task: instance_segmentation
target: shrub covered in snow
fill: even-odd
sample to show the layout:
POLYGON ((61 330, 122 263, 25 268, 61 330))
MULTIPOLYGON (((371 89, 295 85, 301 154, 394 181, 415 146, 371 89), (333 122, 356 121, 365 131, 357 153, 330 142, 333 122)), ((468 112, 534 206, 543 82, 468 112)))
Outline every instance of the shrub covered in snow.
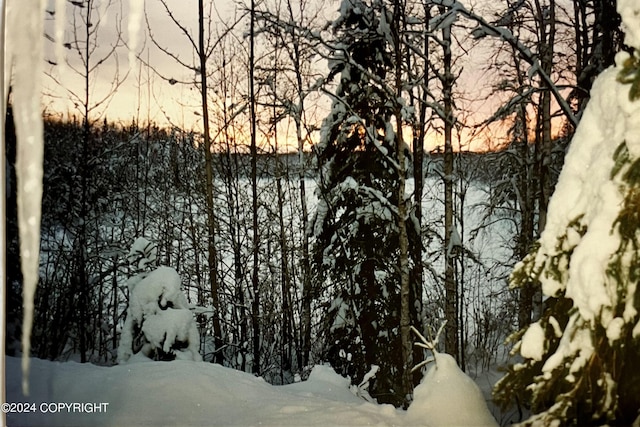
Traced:
POLYGON ((637 288, 640 280, 640 95, 640 4, 635 0, 619 0, 618 7, 627 31, 626 43, 636 48, 635 54, 618 53, 615 66, 605 71, 594 83, 591 100, 576 132, 555 192, 549 206, 547 225, 536 247, 514 271, 512 281, 515 286, 533 285, 541 288, 546 297, 545 310, 540 320, 514 336, 513 355, 522 358, 511 366, 508 373, 496 386, 495 397, 506 405, 516 394, 530 403, 533 414, 523 425, 574 425, 629 424, 639 419, 640 401, 640 372, 636 366, 640 357, 640 295, 637 288))
MULTIPOLYGON (((142 272, 129 280, 129 306, 118 349, 118 363, 126 363, 134 354, 153 360, 202 360, 198 350, 199 344, 199 335, 193 315, 181 290, 181 279, 175 269, 162 266, 149 273, 142 272)), ((145 239, 137 239, 130 253, 130 258, 140 268, 147 268, 155 259, 154 246, 145 239), (137 252, 141 256, 134 256, 137 252)))

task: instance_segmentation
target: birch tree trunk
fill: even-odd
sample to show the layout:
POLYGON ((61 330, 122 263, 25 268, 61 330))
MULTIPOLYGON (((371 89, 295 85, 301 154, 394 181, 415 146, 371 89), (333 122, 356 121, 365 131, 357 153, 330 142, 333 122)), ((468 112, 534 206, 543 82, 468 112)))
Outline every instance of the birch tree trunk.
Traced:
POLYGON ((405 150, 407 146, 403 138, 402 105, 397 101, 403 97, 403 84, 402 77, 404 58, 402 50, 402 18, 403 12, 401 2, 395 1, 393 12, 393 30, 392 34, 395 60, 395 80, 396 100, 394 113, 396 122, 396 131, 395 135, 398 166, 397 201, 398 215, 397 215, 399 239, 400 300, 401 305, 400 324, 401 329, 402 365, 402 385, 405 398, 405 405, 410 404, 413 387, 411 370, 413 366, 413 349, 411 337, 411 290, 409 260, 409 244, 406 221, 408 216, 407 203, 405 199, 407 154, 405 150))
MULTIPOLYGON (((453 121, 453 102, 452 95, 453 83, 451 46, 452 40, 451 25, 445 25, 442 30, 442 37, 444 53, 443 60, 443 76, 442 80, 443 88, 444 122, 444 169, 445 213, 444 217, 445 223, 445 237, 444 241, 445 261, 445 317, 447 324, 445 335, 445 352, 453 356, 458 362, 460 362, 458 320, 458 291, 455 279, 454 262, 452 251, 452 236, 454 224, 453 181, 454 163, 452 143, 453 121)), ((441 8, 441 13, 444 13, 444 8, 441 8)))

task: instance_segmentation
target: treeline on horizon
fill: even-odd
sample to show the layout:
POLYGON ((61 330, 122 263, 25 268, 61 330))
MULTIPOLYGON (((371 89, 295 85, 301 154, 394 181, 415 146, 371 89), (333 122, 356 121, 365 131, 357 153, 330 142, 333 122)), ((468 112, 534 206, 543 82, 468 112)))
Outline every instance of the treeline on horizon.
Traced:
MULTIPOLYGON (((141 155, 149 156, 154 159, 157 151, 163 144, 172 143, 182 145, 181 150, 191 150, 199 153, 203 159, 203 138, 200 132, 167 126, 161 126, 153 122, 140 123, 133 119, 129 123, 115 122, 103 119, 90 125, 91 140, 95 145, 93 155, 105 148, 105 160, 118 149, 131 145, 141 144, 142 150, 141 155), (108 148, 99 146, 106 144, 116 144, 108 148)), ((297 177, 301 171, 307 179, 317 177, 317 166, 314 160, 317 154, 311 145, 311 150, 299 151, 276 151, 271 147, 262 147, 257 154, 258 168, 261 178, 271 178, 286 175, 297 177)), ((493 150, 481 151, 459 150, 454 151, 458 169, 474 170, 473 179, 483 182, 499 179, 500 173, 496 166, 501 158, 513 155, 514 145, 504 145, 493 150)), ((56 150, 56 138, 73 143, 69 138, 77 138, 75 147, 81 146, 84 129, 82 118, 63 119, 52 115, 44 115, 45 143, 50 153, 63 159, 69 155, 63 146, 56 150)), ((214 177, 224 173, 223 159, 233 159, 234 171, 239 177, 248 177, 250 173, 251 154, 247 143, 242 143, 225 141, 212 143, 212 153, 218 167, 213 167, 214 177)), ((562 165, 572 134, 571 132, 561 132, 554 138, 551 164, 557 175, 562 165)), ((439 177, 444 159, 444 153, 440 146, 430 151, 424 150, 423 163, 426 176, 439 177)), ((413 175, 413 161, 409 167, 409 172, 413 175)), ((529 141, 530 148, 533 152, 533 141, 529 141)), ((10 110, 7 117, 11 117, 10 110)))

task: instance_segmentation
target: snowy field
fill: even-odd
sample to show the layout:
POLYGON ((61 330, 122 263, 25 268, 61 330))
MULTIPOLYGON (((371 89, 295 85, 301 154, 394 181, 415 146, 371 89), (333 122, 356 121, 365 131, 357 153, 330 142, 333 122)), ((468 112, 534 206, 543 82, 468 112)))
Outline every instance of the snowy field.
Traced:
POLYGON ((498 426, 487 410, 481 393, 473 381, 459 371, 449 355, 437 355, 438 369, 431 368, 415 392, 415 401, 408 411, 399 410, 390 405, 379 405, 368 402, 350 392, 348 381, 326 366, 316 366, 307 381, 284 386, 273 386, 249 374, 208 363, 183 361, 135 363, 106 367, 70 362, 62 363, 32 359, 30 396, 25 398, 20 391, 21 377, 19 358, 6 358, 7 402, 31 403, 28 408, 32 413, 7 413, 7 426, 12 427, 43 426, 112 426, 116 427, 155 426, 360 426, 498 426), (67 407, 63 403, 78 404, 67 407))

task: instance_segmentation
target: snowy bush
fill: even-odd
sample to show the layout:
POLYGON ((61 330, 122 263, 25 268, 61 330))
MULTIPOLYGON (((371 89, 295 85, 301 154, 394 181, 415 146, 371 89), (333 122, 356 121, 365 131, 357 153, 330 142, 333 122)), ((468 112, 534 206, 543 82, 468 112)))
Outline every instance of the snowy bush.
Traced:
POLYGON ((157 257, 157 246, 152 242, 143 237, 139 237, 134 242, 127 256, 128 263, 136 270, 143 271, 154 264, 155 264, 157 257))
MULTIPOLYGON (((128 362, 132 356, 137 355, 154 360, 202 360, 198 350, 199 336, 195 321, 186 299, 180 288, 181 280, 175 269, 162 266, 149 273, 140 273, 129 279, 129 306, 118 349, 118 363, 128 362)), ((139 237, 132 248, 129 259, 139 268, 148 267, 155 259, 155 247, 145 239, 139 237)))
POLYGON ((496 387, 495 397, 505 405, 516 395, 530 403, 533 415, 522 424, 531 426, 629 424, 640 419, 640 372, 636 366, 640 356, 640 297, 636 289, 640 278, 640 99, 640 58, 638 52, 640 48, 640 4, 631 0, 619 0, 618 10, 628 31, 626 42, 636 48, 635 54, 618 53, 615 66, 605 71, 593 84, 592 97, 575 135, 556 189, 550 204, 547 225, 536 247, 516 268, 512 276, 514 286, 540 286, 546 298, 545 310, 540 320, 511 337, 515 343, 512 354, 519 357, 496 387))

